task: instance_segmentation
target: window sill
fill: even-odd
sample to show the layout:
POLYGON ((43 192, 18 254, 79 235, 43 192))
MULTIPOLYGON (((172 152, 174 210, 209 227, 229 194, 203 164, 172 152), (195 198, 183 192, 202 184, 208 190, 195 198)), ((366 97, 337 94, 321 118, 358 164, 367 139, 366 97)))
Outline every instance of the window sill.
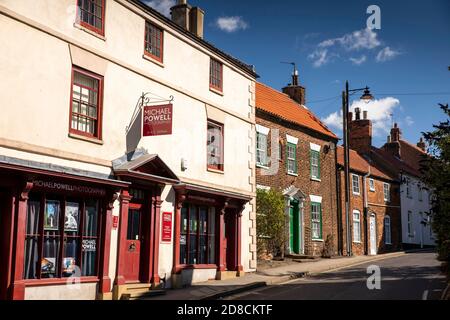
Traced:
POLYGON ((358 244, 358 245, 362 243, 361 241, 353 241, 354 244, 358 244))
POLYGON ((376 192, 376 190, 374 189, 369 189, 370 192, 376 192))
POLYGON ((314 242, 324 242, 324 240, 322 239, 310 239, 314 242))
POLYGON ((208 89, 212 92, 221 96, 224 96, 223 91, 221 91, 218 89, 216 89, 212 87, 211 87, 208 89))
POLYGON ((287 174, 291 176, 299 177, 298 176, 298 174, 294 173, 292 173, 288 172, 287 174))
POLYGON ((312 177, 311 180, 312 181, 321 182, 321 179, 320 178, 316 178, 312 177))
POLYGON ((23 281, 26 287, 41 286, 62 285, 67 285, 69 279, 76 282, 83 283, 94 283, 99 282, 99 281, 98 277, 75 277, 71 278, 59 278, 37 279, 24 279, 23 281))
POLYGON ((385 243, 385 245, 392 245, 392 243, 385 243))
POLYGON ((224 174, 224 172, 225 171, 216 169, 208 168, 207 167, 207 171, 210 172, 220 174, 224 174))
POLYGON ((184 269, 217 269, 218 266, 214 264, 197 264, 193 265, 179 265, 179 268, 183 270, 184 269))
POLYGON ((81 25, 77 23, 74 23, 74 27, 85 32, 90 34, 104 41, 106 41, 106 37, 104 37, 104 36, 81 25))
POLYGON ((257 168, 266 169, 266 170, 271 169, 267 166, 265 166, 260 164, 256 164, 256 166, 257 168))
POLYGON ((84 141, 89 142, 100 145, 103 145, 104 143, 103 141, 95 138, 86 137, 82 135, 71 133, 69 133, 68 137, 84 141))
POLYGON ((157 59, 150 56, 146 54, 143 54, 142 58, 155 64, 162 68, 165 68, 165 65, 161 62, 157 60, 157 59))
POLYGON ((356 196, 360 196, 360 193, 357 193, 353 192, 352 194, 356 196))

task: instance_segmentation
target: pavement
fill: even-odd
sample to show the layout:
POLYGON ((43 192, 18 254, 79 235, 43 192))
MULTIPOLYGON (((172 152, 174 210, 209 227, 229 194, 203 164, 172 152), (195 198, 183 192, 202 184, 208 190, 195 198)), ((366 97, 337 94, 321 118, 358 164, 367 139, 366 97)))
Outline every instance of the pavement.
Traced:
POLYGON ((340 257, 328 259, 321 259, 298 263, 294 263, 289 265, 268 269, 260 272, 248 273, 242 277, 218 281, 216 280, 194 284, 190 287, 178 289, 167 289, 166 295, 146 298, 153 300, 213 300, 241 294, 260 288, 285 283, 297 279, 317 275, 326 272, 336 271, 342 268, 347 268, 372 262, 392 258, 404 256, 412 252, 402 252, 404 251, 370 256, 340 257))
POLYGON ((421 251, 392 257, 384 259, 346 267, 310 276, 306 278, 289 281, 278 285, 262 288, 231 296, 224 299, 231 300, 438 300, 442 299, 447 283, 445 275, 440 272, 440 262, 436 260, 436 254, 432 252, 425 252, 421 251), (379 272, 378 281, 374 281, 372 274, 368 274, 368 268, 374 264, 379 272))

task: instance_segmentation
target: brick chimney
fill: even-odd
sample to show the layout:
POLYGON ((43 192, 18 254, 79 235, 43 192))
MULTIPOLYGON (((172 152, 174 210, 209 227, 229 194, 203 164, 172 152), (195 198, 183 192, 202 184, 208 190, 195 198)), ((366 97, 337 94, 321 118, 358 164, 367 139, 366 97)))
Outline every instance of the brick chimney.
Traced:
POLYGON ((398 158, 401 158, 401 149, 400 144, 401 132, 399 128, 397 123, 395 123, 393 128, 391 129, 391 133, 386 144, 384 146, 385 151, 386 151, 394 156, 398 158))
POLYGON ((198 7, 193 7, 188 4, 186 0, 178 0, 177 4, 171 8, 171 13, 172 21, 186 30, 189 31, 198 37, 203 39, 204 31, 204 11, 198 7))
POLYGON ((305 105, 305 89, 304 87, 299 85, 299 82, 298 71, 295 67, 292 76, 292 82, 282 89, 283 93, 287 94, 291 99, 302 105, 305 105))
POLYGON ((365 110, 363 113, 363 117, 361 120, 361 112, 360 108, 355 108, 355 120, 353 120, 352 113, 349 113, 348 119, 349 133, 349 144, 350 148, 356 151, 361 154, 369 154, 372 144, 372 122, 367 117, 367 113, 365 110))
POLYGON ((421 137, 419 142, 417 143, 417 147, 421 149, 422 151, 426 152, 426 146, 425 142, 424 142, 422 137, 421 137))

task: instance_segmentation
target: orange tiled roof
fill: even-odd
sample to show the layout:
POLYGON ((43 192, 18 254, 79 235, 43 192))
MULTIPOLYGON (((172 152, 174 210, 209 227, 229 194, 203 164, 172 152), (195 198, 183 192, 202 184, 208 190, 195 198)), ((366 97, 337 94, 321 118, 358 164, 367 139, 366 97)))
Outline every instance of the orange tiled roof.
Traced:
POLYGON ((330 137, 337 139, 337 136, 330 130, 310 111, 293 100, 287 95, 258 82, 256 84, 256 108, 264 111, 288 121, 298 124, 330 137))
MULTIPOLYGON (((350 149, 349 158, 350 164, 350 168, 355 171, 366 174, 370 173, 370 176, 377 177, 390 180, 394 180, 393 176, 386 171, 377 161, 373 161, 369 162, 354 150, 350 149)), ((344 165, 344 148, 341 146, 337 146, 337 154, 338 164, 342 166, 344 165)))
POLYGON ((426 158, 427 154, 427 153, 420 149, 419 147, 415 146, 404 140, 401 139, 399 140, 400 144, 401 156, 402 160, 415 170, 418 172, 420 171, 421 163, 422 160, 426 158))

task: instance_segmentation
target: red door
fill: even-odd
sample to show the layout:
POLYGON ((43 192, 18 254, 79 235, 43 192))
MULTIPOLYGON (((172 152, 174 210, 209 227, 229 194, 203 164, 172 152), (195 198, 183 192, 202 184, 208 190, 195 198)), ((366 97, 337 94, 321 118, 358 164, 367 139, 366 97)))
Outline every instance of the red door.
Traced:
POLYGON ((140 271, 141 261, 140 257, 141 251, 142 227, 141 229, 142 221, 142 210, 141 205, 130 204, 130 208, 128 214, 127 238, 126 242, 125 269, 124 275, 127 282, 140 282, 140 271))

